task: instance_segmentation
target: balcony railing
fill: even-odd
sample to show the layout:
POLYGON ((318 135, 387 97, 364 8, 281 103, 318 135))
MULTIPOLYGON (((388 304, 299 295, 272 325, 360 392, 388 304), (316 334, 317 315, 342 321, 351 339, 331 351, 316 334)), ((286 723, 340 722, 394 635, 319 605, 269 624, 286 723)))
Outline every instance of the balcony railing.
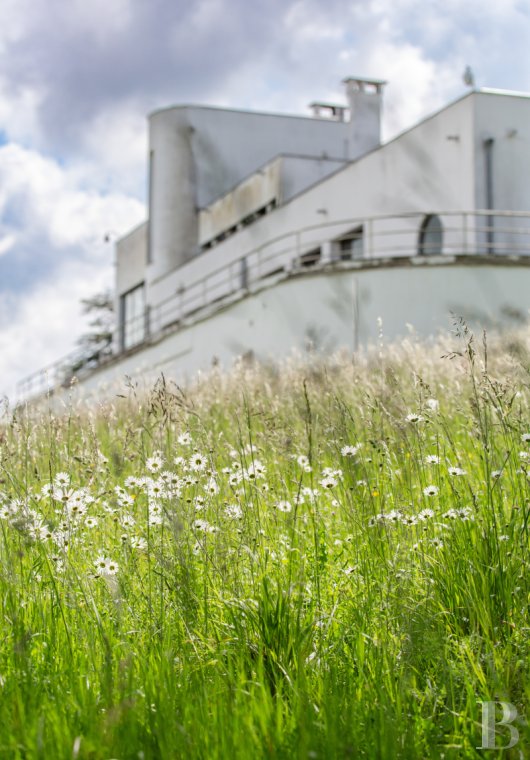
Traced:
POLYGON ((275 277, 284 277, 318 271, 337 270, 370 263, 387 263, 400 258, 413 259, 417 262, 456 256, 484 256, 501 258, 530 257, 530 212, 518 212, 485 210, 465 212, 436 212, 437 222, 441 227, 441 235, 426 235, 425 221, 435 214, 415 213, 323 221, 274 238, 251 250, 243 250, 221 266, 210 268, 221 249, 214 248, 203 254, 205 271, 202 276, 181 284, 171 296, 160 302, 147 307, 145 313, 126 321, 127 331, 121 326, 121 332, 136 336, 137 343, 123 346, 110 354, 87 356, 74 352, 25 378, 17 386, 17 398, 21 399, 41 395, 59 386, 68 386, 74 375, 81 378, 98 367, 113 361, 202 315, 258 289, 275 277))

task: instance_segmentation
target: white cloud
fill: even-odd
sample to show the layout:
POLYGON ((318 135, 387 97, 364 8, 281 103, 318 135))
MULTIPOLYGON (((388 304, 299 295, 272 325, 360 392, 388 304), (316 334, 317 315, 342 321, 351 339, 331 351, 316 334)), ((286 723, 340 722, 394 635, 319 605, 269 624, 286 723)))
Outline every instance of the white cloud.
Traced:
POLYGON ((464 67, 462 60, 456 61, 449 66, 440 68, 433 60, 428 59, 420 48, 410 45, 401 45, 388 41, 379 46, 367 56, 368 69, 373 72, 378 71, 381 78, 386 79, 388 83, 384 104, 384 137, 388 138, 436 110, 458 94, 463 94, 465 90, 461 77, 464 67))
POLYGON ((118 194, 103 195, 79 187, 79 175, 77 171, 63 168, 57 162, 38 153, 15 144, 8 144, 0 148, 0 213, 4 218, 4 225, 20 241, 22 237, 30 238, 43 233, 50 245, 59 249, 71 245, 94 246, 92 255, 98 252, 104 234, 111 226, 113 230, 125 231, 129 224, 138 222, 145 212, 142 204, 133 198, 118 194), (11 220, 14 211, 15 220, 11 220))
POLYGON ((16 386, 22 379, 62 359, 66 353, 75 348, 75 341, 86 327, 86 320, 81 313, 80 299, 106 288, 111 278, 112 266, 95 267, 73 263, 61 269, 54 281, 41 284, 33 292, 25 294, 2 310, 0 337, 0 391, 11 399, 15 399, 16 386))
POLYGON ((75 161, 75 169, 80 181, 87 182, 92 186, 122 192, 127 189, 128 193, 138 197, 146 197, 147 171, 147 118, 138 103, 118 103, 99 113, 83 137, 82 150, 83 159, 75 161))
POLYGON ((103 242, 104 234, 110 230, 120 235, 145 217, 143 203, 119 193, 105 195, 79 188, 77 173, 61 166, 51 159, 17 145, 9 144, 0 148, 0 248, 4 249, 0 261, 0 391, 12 393, 16 380, 61 356, 74 345, 84 322, 81 313, 80 299, 112 286, 113 256, 112 246, 103 242))
POLYGON ((16 239, 14 235, 8 234, 0 239, 0 256, 8 252, 16 243, 16 239))

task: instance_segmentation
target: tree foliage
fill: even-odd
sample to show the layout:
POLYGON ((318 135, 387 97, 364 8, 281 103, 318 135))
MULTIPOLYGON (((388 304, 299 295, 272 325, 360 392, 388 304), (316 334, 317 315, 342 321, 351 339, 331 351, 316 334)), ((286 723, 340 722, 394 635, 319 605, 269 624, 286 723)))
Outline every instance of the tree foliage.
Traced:
POLYGON ((108 355, 111 351, 115 317, 114 310, 114 302, 110 291, 106 291, 82 300, 83 313, 91 315, 92 319, 88 324, 88 330, 78 339, 77 343, 87 360, 101 356, 108 355))

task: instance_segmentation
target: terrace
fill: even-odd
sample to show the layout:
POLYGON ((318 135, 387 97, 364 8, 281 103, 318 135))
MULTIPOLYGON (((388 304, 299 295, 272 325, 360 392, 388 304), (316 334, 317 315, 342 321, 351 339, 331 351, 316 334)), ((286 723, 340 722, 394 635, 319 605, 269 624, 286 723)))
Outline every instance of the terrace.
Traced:
MULTIPOLYGON (((488 263, 530 264, 530 212, 481 210, 464 212, 409 213, 325 221, 304 227, 270 240, 256 248, 242 253, 241 257, 183 284, 169 297, 155 304, 144 304, 140 298, 132 316, 128 316, 125 308, 120 309, 117 339, 109 351, 89 355, 73 352, 23 379, 17 386, 17 400, 22 401, 69 386, 74 378, 81 380, 100 368, 119 361, 168 335, 201 319, 209 318, 237 301, 285 279, 345 270, 397 266, 429 266, 460 262, 467 266, 488 263)), ((201 254, 212 260, 212 253, 201 254)))

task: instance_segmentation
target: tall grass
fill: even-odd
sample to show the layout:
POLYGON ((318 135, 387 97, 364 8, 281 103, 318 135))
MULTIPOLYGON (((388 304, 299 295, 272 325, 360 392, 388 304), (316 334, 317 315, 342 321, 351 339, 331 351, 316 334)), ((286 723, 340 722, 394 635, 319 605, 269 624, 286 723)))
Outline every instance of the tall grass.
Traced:
POLYGON ((240 365, 229 376, 216 371, 185 392, 162 378, 148 394, 130 387, 128 396, 91 410, 72 403, 59 413, 50 402, 41 409, 6 410, 0 436, 0 594, 3 614, 0 641, 0 757, 13 758, 384 758, 431 758, 526 757, 530 751, 529 713, 528 532, 530 471, 529 354, 525 335, 481 345, 463 327, 460 341, 443 350, 409 342, 354 361, 345 356, 275 367, 240 365), (477 749, 481 744, 481 701, 509 701, 518 710, 519 743, 507 751, 508 730, 499 725, 498 750, 477 749))

